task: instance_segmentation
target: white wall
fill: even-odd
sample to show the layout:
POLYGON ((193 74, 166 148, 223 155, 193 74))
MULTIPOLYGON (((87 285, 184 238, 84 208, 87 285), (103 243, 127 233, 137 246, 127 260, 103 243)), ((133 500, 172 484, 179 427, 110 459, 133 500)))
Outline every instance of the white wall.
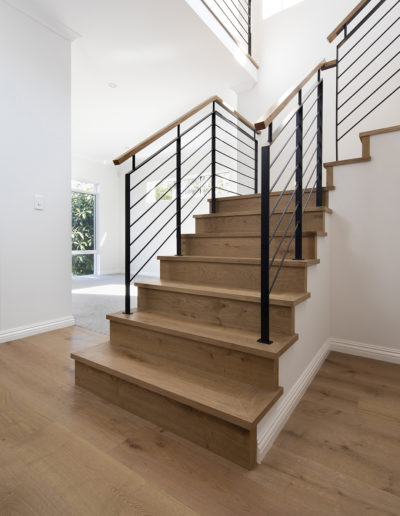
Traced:
MULTIPOLYGON (((327 36, 345 17, 357 2, 346 0, 304 0, 298 4, 267 19, 262 19, 261 12, 254 33, 255 40, 254 45, 260 66, 258 84, 252 89, 239 95, 238 110, 250 120, 256 120, 290 88, 298 84, 313 67, 323 59, 330 60, 336 58, 336 44, 343 39, 341 35, 331 45, 327 40, 327 36)), ((357 136, 359 131, 395 124, 398 111, 400 107, 400 91, 394 97, 365 120, 361 124, 353 133, 342 142, 341 158, 353 157, 358 148, 354 146, 357 142, 357 136)), ((325 85, 324 158, 328 162, 335 158, 335 69, 323 73, 325 85)), ((392 47, 392 52, 384 56, 386 61, 378 60, 371 68, 371 76, 399 49, 400 41, 392 47)), ((384 48, 396 30, 396 26, 372 48, 377 53, 384 48)), ((385 72, 377 77, 385 79, 398 68, 399 56, 385 72)), ((382 24, 388 26, 400 12, 398 6, 393 14, 388 16, 382 24)), ((357 94, 354 103, 349 103, 342 112, 346 113, 364 98, 357 94)), ((370 37, 365 39, 359 48, 364 50, 377 34, 373 32, 370 37)), ((394 4, 394 0, 388 0, 388 5, 375 16, 374 20, 381 16, 382 12, 394 4)), ((355 91, 361 84, 362 78, 349 89, 355 91)), ((363 91, 372 90, 372 84, 363 91)), ((378 94, 374 99, 381 99, 382 95, 378 94)), ((373 0, 372 5, 377 3, 373 0)))
POLYGON ((400 327, 398 294, 400 289, 400 277, 398 269, 398 258, 400 251, 398 232, 400 221, 398 210, 398 194, 400 186, 400 180, 397 150, 400 145, 400 132, 374 136, 371 139, 372 162, 339 167, 334 168, 334 181, 337 189, 331 196, 331 205, 334 211, 332 218, 331 246, 332 306, 332 337, 352 341, 383 347, 400 349, 399 335, 400 327))
POLYGON ((0 234, 0 340, 7 340, 14 329, 43 326, 48 322, 60 325, 72 323, 70 291, 71 269, 70 236, 71 232, 70 189, 70 42, 4 3, 0 1, 0 60, 2 72, 0 82, 1 126, 0 234), (34 194, 45 195, 45 211, 34 211, 34 194))
POLYGON ((72 158, 72 179, 98 184, 97 207, 97 245, 100 274, 115 274, 122 273, 124 269, 123 233, 124 229, 124 182, 121 172, 110 162, 97 161, 74 154, 72 158))

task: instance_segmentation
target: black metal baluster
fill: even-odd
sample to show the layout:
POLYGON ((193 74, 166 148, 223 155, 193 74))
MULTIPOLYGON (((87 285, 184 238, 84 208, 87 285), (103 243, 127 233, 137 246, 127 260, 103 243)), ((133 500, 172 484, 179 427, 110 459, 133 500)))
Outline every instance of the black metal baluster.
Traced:
POLYGON ((255 144, 255 154, 254 177, 254 193, 257 194, 258 192, 258 141, 256 138, 256 132, 254 132, 255 144))
POLYGON ((269 316, 270 280, 269 276, 270 232, 270 147, 272 140, 272 124, 268 132, 268 145, 262 147, 261 156, 261 336, 259 343, 272 344, 270 337, 270 321, 269 316))
POLYGON ((251 57, 252 49, 252 37, 251 18, 251 0, 248 0, 248 53, 251 57))
POLYGON ((215 101, 213 102, 212 121, 212 139, 211 144, 212 142, 211 163, 212 168, 211 187, 212 198, 211 207, 211 212, 214 213, 216 212, 216 118, 215 101))
POLYGON ((339 46, 337 46, 336 51, 336 116, 336 159, 338 162, 339 158, 339 120, 338 121, 339 114, 339 46))
POLYGON ((181 256, 181 136, 180 125, 178 125, 177 128, 176 154, 176 232, 177 256, 181 256))
MULTIPOLYGON (((125 314, 131 314, 130 293, 130 284, 131 280, 130 273, 130 221, 131 204, 130 199, 131 195, 131 173, 125 174, 125 314)), ((135 170, 135 155, 132 158, 132 174, 135 170)))
POLYGON ((296 116, 296 211, 295 222, 296 226, 295 241, 295 260, 302 260, 302 214, 303 180, 302 182, 303 174, 303 114, 302 93, 301 89, 298 94, 298 99, 299 107, 296 116))
POLYGON ((321 78, 321 70, 318 73, 318 87, 317 118, 317 180, 316 203, 317 206, 322 206, 322 181, 323 159, 323 81, 321 78))

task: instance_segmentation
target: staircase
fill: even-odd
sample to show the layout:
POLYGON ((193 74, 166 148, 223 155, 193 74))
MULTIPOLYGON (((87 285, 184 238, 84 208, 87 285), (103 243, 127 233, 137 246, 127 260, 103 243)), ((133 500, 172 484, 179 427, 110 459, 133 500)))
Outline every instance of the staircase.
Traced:
MULTIPOLYGON (((338 61, 320 62, 279 104, 274 106, 254 125, 228 107, 217 97, 213 97, 115 160, 118 165, 132 157, 132 171, 126 175, 126 302, 125 311, 106 316, 110 322, 110 341, 74 354, 76 384, 127 410, 249 469, 255 466, 257 447, 257 425, 284 392, 279 384, 279 359, 298 339, 295 329, 295 307, 312 296, 307 287, 308 268, 318 266, 318 238, 326 238, 325 219, 330 213, 329 194, 333 189, 333 169, 337 166, 370 160, 370 133, 361 133, 362 158, 326 163, 326 180, 322 178, 323 72, 335 67, 338 80, 338 61), (160 280, 134 283, 138 289, 137 310, 130 311, 130 283, 173 235, 176 235, 177 255, 159 256, 160 280), (144 202, 148 194, 141 190, 143 183, 173 158, 176 162, 173 183, 149 208, 144 202), (177 197, 161 211, 155 206, 174 189, 177 197), (195 233, 184 234, 181 230, 189 215, 195 219, 195 233), (153 226, 172 205, 172 217, 158 229, 153 226), (154 144, 158 145, 156 152, 138 162, 137 155, 154 144), (295 143, 283 136, 291 121, 295 123, 295 143), (268 129, 268 135, 263 135, 260 172, 257 132, 268 129), (210 213, 193 213, 207 195, 210 213), (210 150, 193 166, 190 159, 210 144, 210 150), (280 118, 297 97, 298 105, 282 122, 280 118), (308 93, 302 90, 316 74, 317 82, 308 93), (145 230, 134 225, 145 218, 150 221, 145 230), (182 182, 190 172, 195 178, 185 187, 182 182), (237 174, 227 179, 221 176, 228 168, 237 174), (188 200, 183 195, 190 187, 197 189, 188 200), (139 243, 151 226, 154 235, 139 243), (221 160, 236 160, 236 170, 221 160), (315 122, 315 138, 306 139, 315 122), (306 119, 316 105, 314 122, 306 119), (168 144, 162 138, 176 130, 168 144), (150 254, 137 263, 146 248, 150 254), (157 235, 156 251, 150 247, 157 235), (188 119, 191 125, 183 131, 183 125, 188 119), (261 194, 258 188, 259 174, 262 180, 261 194), (174 224, 172 233, 168 233, 167 225, 174 224), (175 151, 167 157, 164 153, 171 148, 175 151), (210 104, 213 110, 203 116, 210 104), (220 196, 225 191, 235 195, 220 196), (201 117, 193 124, 194 115, 201 117)), ((365 14, 369 2, 363 0, 330 36, 332 42, 342 31, 345 36, 338 49, 357 34, 364 22, 384 7, 384 1, 365 14), (348 25, 357 22, 358 15, 365 18, 348 34, 348 25)), ((347 132, 339 134, 340 121, 337 116, 336 147, 347 132)))
POLYGON ((307 269, 318 264, 317 237, 325 237, 325 216, 330 213, 328 205, 329 193, 333 186, 324 190, 324 205, 320 208, 309 208, 306 213, 303 239, 306 259, 300 262, 289 258, 285 260, 275 291, 271 296, 271 337, 274 343, 269 346, 259 343, 260 299, 260 195, 237 196, 217 199, 216 214, 196 215, 196 234, 182 235, 182 256, 160 256, 160 280, 135 284, 138 288, 138 308, 131 316, 121 313, 110 315, 110 342, 71 355, 76 362, 76 384, 181 436, 217 453, 246 468, 253 468, 256 460, 256 425, 283 393, 279 385, 279 358, 298 338, 295 332, 295 307, 310 296, 307 290, 307 269))

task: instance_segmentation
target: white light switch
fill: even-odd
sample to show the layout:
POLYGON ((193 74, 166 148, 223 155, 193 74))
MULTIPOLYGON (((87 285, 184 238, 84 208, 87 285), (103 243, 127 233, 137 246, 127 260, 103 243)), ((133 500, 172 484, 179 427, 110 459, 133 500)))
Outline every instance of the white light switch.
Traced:
POLYGON ((45 204, 45 200, 43 195, 35 195, 34 198, 34 209, 37 210, 44 210, 45 204))

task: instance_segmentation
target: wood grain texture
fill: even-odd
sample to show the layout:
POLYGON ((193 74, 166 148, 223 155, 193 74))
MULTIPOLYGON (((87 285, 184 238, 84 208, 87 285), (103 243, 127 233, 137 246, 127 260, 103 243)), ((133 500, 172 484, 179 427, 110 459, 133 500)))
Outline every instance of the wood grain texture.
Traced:
POLYGON ((255 130, 255 126, 235 110, 233 110, 227 106, 221 98, 217 96, 212 96, 183 115, 144 140, 112 161, 116 165, 120 165, 157 140, 179 125, 181 124, 214 102, 217 102, 224 105, 231 113, 241 119, 246 125, 255 130))
POLYGON ((368 514, 374 516, 397 516, 400 512, 400 395, 400 366, 334 353, 328 358, 263 463, 250 472, 198 446, 74 385, 74 365, 68 354, 101 342, 105 338, 75 327, 0 345, 0 461, 0 514, 25 516, 82 515, 146 515, 275 516, 351 516, 368 514))
POLYGON ((298 85, 290 89, 273 105, 259 118, 255 124, 255 128, 258 130, 262 130, 267 128, 284 109, 290 102, 298 93, 321 68, 323 68, 326 62, 327 61, 323 60, 310 71, 298 85))
POLYGON ((330 43, 332 43, 342 31, 347 24, 366 7, 370 0, 361 0, 349 13, 340 23, 328 36, 327 38, 330 43))

